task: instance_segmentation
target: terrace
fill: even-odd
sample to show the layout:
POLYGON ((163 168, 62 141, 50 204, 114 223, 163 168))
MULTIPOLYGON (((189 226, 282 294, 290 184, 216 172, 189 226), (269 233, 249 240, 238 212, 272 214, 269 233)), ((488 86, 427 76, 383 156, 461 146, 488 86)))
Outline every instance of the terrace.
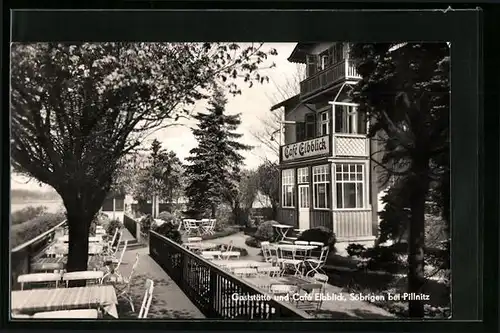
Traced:
MULTIPOLYGON (((58 289, 58 294, 65 295, 61 290, 71 290, 76 288, 65 288, 64 283, 54 286, 53 281, 34 281, 42 284, 42 289, 36 289, 25 282, 23 291, 13 291, 12 311, 19 320, 29 318, 40 318, 39 312, 95 308, 99 310, 98 318, 113 317, 123 319, 141 318, 172 319, 211 318, 215 319, 322 318, 338 319, 353 318, 381 318, 394 317, 389 313, 365 301, 352 299, 349 294, 340 288, 288 270, 282 270, 272 263, 265 260, 266 252, 245 245, 246 236, 241 232, 225 237, 209 240, 194 240, 183 230, 183 246, 153 231, 146 235, 140 231, 140 223, 126 216, 125 228, 120 229, 121 238, 113 249, 117 259, 111 269, 102 267, 102 254, 89 255, 89 271, 82 276, 88 282, 83 292, 92 296, 96 286, 110 293, 108 299, 94 304, 85 298, 85 304, 54 304, 50 307, 24 304, 27 294, 34 295, 41 290, 47 293, 58 289), (311 295, 317 286, 322 295, 330 296, 320 303, 312 301, 311 295), (245 256, 230 256, 231 248, 246 250, 245 256), (299 300, 288 299, 292 291, 301 296, 299 300), (149 301, 146 286, 155 286, 149 301), (278 285, 288 286, 286 291, 276 289, 278 285), (206 251, 217 247, 212 256, 206 251), (103 272, 102 276, 96 279, 96 272, 103 272), (124 287, 123 278, 131 280, 124 287), (26 294, 20 302, 21 294, 26 294), (147 306, 146 317, 143 310, 147 306), (145 236, 150 240, 139 239, 145 236), (129 233, 131 228, 135 235, 129 233)), ((38 253, 30 252, 26 259, 30 264, 26 271, 19 270, 19 264, 14 272, 13 290, 19 289, 19 275, 29 276, 45 267, 47 275, 55 271, 62 274, 60 282, 67 279, 63 270, 52 270, 54 262, 64 268, 65 255, 51 255, 58 238, 56 230, 60 225, 36 240, 38 253)), ((285 249, 291 244, 277 244, 273 247, 285 249)), ((23 251, 15 249, 13 258, 23 251)), ((27 246, 33 250, 33 242, 27 246)))

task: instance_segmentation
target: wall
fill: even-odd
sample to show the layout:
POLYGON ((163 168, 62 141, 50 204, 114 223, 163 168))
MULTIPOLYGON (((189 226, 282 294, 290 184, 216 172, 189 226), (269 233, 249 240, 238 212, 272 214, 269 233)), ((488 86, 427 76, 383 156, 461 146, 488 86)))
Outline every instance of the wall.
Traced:
POLYGON ((110 211, 102 211, 102 213, 107 215, 109 219, 116 219, 123 223, 124 216, 124 212, 122 211, 118 211, 114 212, 110 211))
MULTIPOLYGON (((285 113, 285 121, 304 122, 305 120, 305 115, 312 111, 304 105, 301 105, 292 111, 290 111, 285 113)), ((285 124, 285 130, 284 141, 281 145, 286 144, 297 142, 296 131, 296 124, 285 124)))

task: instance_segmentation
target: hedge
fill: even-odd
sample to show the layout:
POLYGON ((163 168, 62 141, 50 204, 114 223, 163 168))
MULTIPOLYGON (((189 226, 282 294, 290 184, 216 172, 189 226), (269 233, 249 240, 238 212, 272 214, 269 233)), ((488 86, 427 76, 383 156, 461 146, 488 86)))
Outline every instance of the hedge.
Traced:
POLYGON ((11 226, 10 232, 11 244, 11 249, 18 246, 42 234, 55 226, 60 223, 66 218, 65 213, 55 213, 53 214, 47 214, 40 216, 36 217, 25 222, 14 225, 11 226))

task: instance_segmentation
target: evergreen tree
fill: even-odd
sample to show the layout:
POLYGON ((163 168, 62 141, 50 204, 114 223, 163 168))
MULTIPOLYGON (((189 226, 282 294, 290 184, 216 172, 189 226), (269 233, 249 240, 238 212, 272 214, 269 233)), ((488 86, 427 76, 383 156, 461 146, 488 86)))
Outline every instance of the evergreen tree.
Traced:
MULTIPOLYGON (((353 46, 351 56, 357 63, 357 69, 362 78, 352 92, 353 101, 360 104, 359 111, 369 116, 372 125, 369 136, 376 136, 381 147, 382 160, 376 162, 390 177, 395 175, 398 185, 404 187, 405 198, 398 198, 402 202, 389 205, 388 209, 399 208, 399 214, 407 205, 409 214, 408 225, 408 293, 420 293, 424 284, 425 208, 431 185, 435 182, 442 184, 449 183, 449 168, 446 156, 449 152, 449 46, 445 43, 412 43, 397 47, 389 42, 376 44, 358 44, 353 46)), ((409 302, 409 317, 424 317, 423 301, 413 300, 409 302)), ((440 201, 448 209, 449 193, 443 190, 440 201)), ((393 190, 393 195, 398 196, 401 191, 393 190)), ((402 230, 397 226, 391 226, 392 230, 402 230)), ((392 223, 397 223, 398 219, 392 219, 392 223)), ((445 185, 435 187, 440 190, 445 185)), ((404 217, 400 222, 406 223, 404 217)), ((449 215, 445 212, 445 219, 449 215)))
POLYGON ((250 147, 236 141, 243 135, 235 132, 241 123, 240 115, 225 115, 225 106, 227 101, 221 88, 216 88, 214 95, 210 101, 207 113, 199 113, 193 117, 199 122, 197 128, 193 129, 193 133, 198 142, 198 146, 190 151, 191 156, 186 159, 192 164, 186 167, 186 174, 189 180, 186 190, 186 194, 189 199, 189 209, 198 214, 205 214, 210 212, 211 218, 215 217, 217 206, 224 201, 232 202, 233 208, 240 205, 237 201, 238 187, 241 177, 240 173, 244 158, 238 151, 251 149, 250 147))

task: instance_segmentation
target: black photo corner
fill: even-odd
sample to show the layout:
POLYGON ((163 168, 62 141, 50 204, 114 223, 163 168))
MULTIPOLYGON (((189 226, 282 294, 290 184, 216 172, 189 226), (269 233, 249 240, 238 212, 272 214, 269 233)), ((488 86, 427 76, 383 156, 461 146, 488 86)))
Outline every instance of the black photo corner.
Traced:
POLYGON ((112 1, 80 3, 11 1, 2 5, 2 187, 1 260, 1 330, 162 331, 192 331, 497 332, 500 314, 498 269, 500 76, 500 6, 491 1, 481 3, 401 2, 195 1, 112 1))

